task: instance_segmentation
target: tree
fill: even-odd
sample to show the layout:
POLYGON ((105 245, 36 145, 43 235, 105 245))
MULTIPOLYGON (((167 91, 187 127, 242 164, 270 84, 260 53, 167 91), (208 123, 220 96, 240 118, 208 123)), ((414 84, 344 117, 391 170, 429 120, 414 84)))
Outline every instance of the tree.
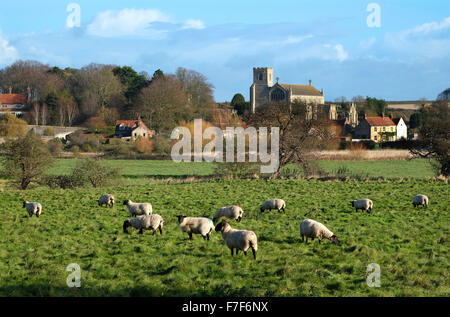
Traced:
POLYGON ((52 163, 51 155, 46 144, 41 139, 37 134, 30 133, 25 136, 13 141, 8 142, 5 147, 6 155, 4 166, 4 173, 9 176, 13 177, 14 181, 19 184, 20 189, 25 190, 31 182, 41 180, 48 168, 52 163))
POLYGON ((124 94, 127 99, 128 103, 131 103, 134 99, 144 87, 148 86, 149 81, 144 74, 138 74, 132 67, 126 66, 121 67, 116 67, 112 69, 113 74, 118 77, 125 88, 124 94))
POLYGON ((9 113, 7 113, 0 117, 0 136, 14 137, 21 136, 25 136, 28 130, 27 126, 27 122, 23 120, 18 118, 14 115, 9 113))
POLYGON ((437 100, 450 100, 450 88, 447 89, 442 92, 437 96, 437 100))
POLYGON ((277 170, 270 178, 277 178, 281 173, 282 168, 291 163, 300 165, 306 175, 311 175, 315 166, 310 157, 311 157, 314 150, 326 145, 333 136, 328 129, 327 119, 320 117, 310 120, 306 119, 308 105, 301 101, 295 101, 292 103, 273 103, 258 109, 255 114, 249 114, 246 121, 253 127, 267 127, 268 130, 273 127, 279 127, 279 166, 277 170))
POLYGON ((233 108, 239 114, 237 115, 241 115, 246 111, 244 110, 248 110, 249 106, 247 102, 245 100, 243 95, 239 93, 238 93, 234 95, 231 102, 231 105, 233 108))
POLYGON ((368 108, 375 112, 376 112, 376 114, 381 116, 381 115, 385 113, 385 109, 386 110, 388 105, 386 101, 384 100, 375 98, 367 97, 366 100, 366 104, 368 108))
POLYGON ((438 101, 431 105, 424 107, 421 109, 423 121, 419 129, 419 138, 418 142, 412 144, 409 149, 411 154, 415 157, 434 159, 431 162, 438 175, 439 174, 448 177, 450 173, 450 157, 449 153, 450 147, 450 121, 448 117, 448 105, 446 101, 438 101))

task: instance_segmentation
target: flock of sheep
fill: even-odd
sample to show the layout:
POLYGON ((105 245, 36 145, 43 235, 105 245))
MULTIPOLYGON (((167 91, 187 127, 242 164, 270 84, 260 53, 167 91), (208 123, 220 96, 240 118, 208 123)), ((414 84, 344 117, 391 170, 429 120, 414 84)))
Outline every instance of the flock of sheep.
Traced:
MULTIPOLYGON (((241 207, 237 206, 219 208, 214 215, 212 220, 205 217, 189 217, 182 215, 177 216, 179 226, 182 231, 188 234, 190 240, 192 240, 194 234, 200 234, 204 240, 209 240, 212 231, 221 232, 223 238, 226 245, 230 250, 232 257, 236 248, 236 256, 241 249, 246 256, 248 249, 251 249, 255 260, 258 248, 256 235, 253 231, 233 229, 229 223, 224 220, 218 223, 221 218, 234 219, 238 222, 241 222, 244 213, 241 207)), ((162 235, 164 220, 159 214, 153 214, 151 203, 135 203, 130 200, 125 200, 122 204, 127 206, 129 212, 133 218, 124 221, 123 226, 124 233, 128 233, 127 227, 132 227, 138 230, 140 234, 143 234, 143 230, 150 230, 155 234, 157 229, 162 235)), ((306 237, 306 244, 310 237, 313 241, 315 237, 320 241, 325 238, 335 244, 339 243, 337 236, 321 223, 311 219, 305 219, 300 224, 300 234, 303 242, 306 237)), ((263 203, 260 208, 261 213, 267 210, 276 210, 285 212, 286 204, 284 200, 280 199, 271 199, 263 203)), ((27 211, 30 217, 34 216, 39 217, 42 211, 41 203, 24 201, 23 206, 27 211)), ((353 200, 351 204, 357 211, 360 209, 368 212, 372 211, 373 203, 370 199, 353 200)), ((114 196, 110 194, 104 194, 98 200, 98 205, 111 207, 115 204, 114 196)), ((413 200, 413 207, 422 206, 427 207, 429 203, 428 197, 424 195, 416 195, 413 200)))

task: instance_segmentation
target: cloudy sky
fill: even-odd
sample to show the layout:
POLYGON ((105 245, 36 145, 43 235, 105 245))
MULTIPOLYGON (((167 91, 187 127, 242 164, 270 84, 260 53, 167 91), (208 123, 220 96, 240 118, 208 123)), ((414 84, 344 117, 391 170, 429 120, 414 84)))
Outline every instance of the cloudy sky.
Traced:
POLYGON ((437 94, 450 86, 450 0, 385 0, 381 1, 289 0, 268 1, 262 0, 167 0, 163 1, 145 0, 110 1, 98 0, 0 0, 0 68, 20 59, 31 59, 61 67, 81 67, 91 62, 132 66, 137 70, 152 73, 159 68, 169 74, 180 66, 201 72, 214 84, 216 101, 229 101, 235 93, 240 92, 248 99, 253 67, 271 66, 281 83, 306 84, 310 78, 318 89, 324 88, 326 100, 331 101, 340 96, 350 98, 356 95, 371 96, 392 100, 436 99, 437 94), (80 7, 80 26, 68 27, 78 23, 71 2, 80 7))

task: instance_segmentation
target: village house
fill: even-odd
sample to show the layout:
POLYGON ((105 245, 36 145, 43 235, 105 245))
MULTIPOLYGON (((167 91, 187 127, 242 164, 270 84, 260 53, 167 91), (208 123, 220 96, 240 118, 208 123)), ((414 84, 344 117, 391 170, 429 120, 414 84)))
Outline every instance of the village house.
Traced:
POLYGON ((407 126, 403 119, 404 118, 395 118, 397 119, 393 119, 394 123, 398 126, 396 127, 397 135, 397 140, 403 139, 401 138, 407 139, 407 126))
POLYGON ((116 137, 124 139, 128 139, 140 137, 152 137, 153 133, 145 124, 140 117, 136 120, 120 120, 116 121, 116 125, 115 134, 116 137))
POLYGON ((8 94, 0 94, 0 115, 4 115, 5 113, 9 113, 13 114, 17 116, 20 116, 24 114, 24 109, 26 105, 27 101, 27 96, 22 94, 14 94, 12 93, 12 89, 10 86, 8 94))
POLYGON ((372 140, 376 142, 389 141, 396 141, 397 137, 397 133, 396 131, 397 125, 393 122, 391 118, 383 115, 380 117, 372 117, 364 116, 360 123, 356 126, 354 135, 356 139, 368 139, 372 140))

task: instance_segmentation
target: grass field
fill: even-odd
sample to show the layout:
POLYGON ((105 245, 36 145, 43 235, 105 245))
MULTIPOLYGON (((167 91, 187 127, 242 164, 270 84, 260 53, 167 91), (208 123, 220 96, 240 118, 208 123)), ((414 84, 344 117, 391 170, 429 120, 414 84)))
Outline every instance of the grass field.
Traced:
MULTIPOLYGON (((427 178, 435 175, 428 161, 416 159, 416 160, 367 161, 319 161, 319 163, 326 171, 331 173, 342 167, 347 168, 351 174, 373 177, 398 178, 427 178)), ((157 177, 200 176, 207 176, 212 174, 216 165, 212 163, 204 162, 195 163, 183 162, 177 163, 167 160, 104 160, 105 163, 111 166, 120 168, 124 176, 129 177, 157 177)), ((78 160, 76 159, 58 159, 53 167, 50 171, 51 174, 69 174, 75 166, 78 160)))
MULTIPOLYGON (((187 183, 152 180, 101 189, 53 190, 42 187, 26 191, 7 190, 0 193, 0 296, 450 296, 449 236, 450 218, 448 203, 449 192, 447 183, 428 179, 332 182, 312 180, 286 180, 268 181, 260 179, 187 183), (232 258, 220 235, 214 232, 209 243, 197 236, 190 242, 178 227, 175 216, 181 213, 191 216, 212 216, 217 207, 240 204, 245 211, 242 223, 230 222, 234 228, 254 230, 259 240, 258 260, 241 255, 232 258), (125 199, 151 202, 155 213, 162 215, 165 220, 165 234, 152 236, 148 231, 141 235, 132 230, 130 235, 122 233, 122 222, 129 217, 124 206, 119 203, 125 199), (301 244, 299 236, 299 223, 306 218, 312 218, 324 223, 339 237, 340 245, 333 245, 329 241, 301 244), (285 199, 287 203, 286 213, 280 215, 275 212, 260 214, 258 207, 264 200, 278 197, 285 199), (369 263, 378 263, 381 268, 381 287, 369 288, 366 283, 366 268, 369 263), (81 266, 81 288, 67 288, 66 281, 68 274, 66 268, 72 262, 81 266), (350 200, 365 197, 372 198, 375 207, 371 214, 356 212, 350 207, 350 200), (43 203, 43 213, 40 218, 28 218, 20 203, 24 199, 43 203), (101 193, 112 192, 118 203, 111 209, 98 207, 96 201, 101 193), (422 192, 430 197, 431 204, 428 209, 413 208, 411 203, 413 196, 422 192)), ((176 169, 168 162, 158 162, 143 168, 143 162, 117 162, 127 174, 148 175, 158 173, 175 174, 206 172, 201 168, 186 166, 176 169)), ((408 173, 407 167, 400 173, 408 173)))

